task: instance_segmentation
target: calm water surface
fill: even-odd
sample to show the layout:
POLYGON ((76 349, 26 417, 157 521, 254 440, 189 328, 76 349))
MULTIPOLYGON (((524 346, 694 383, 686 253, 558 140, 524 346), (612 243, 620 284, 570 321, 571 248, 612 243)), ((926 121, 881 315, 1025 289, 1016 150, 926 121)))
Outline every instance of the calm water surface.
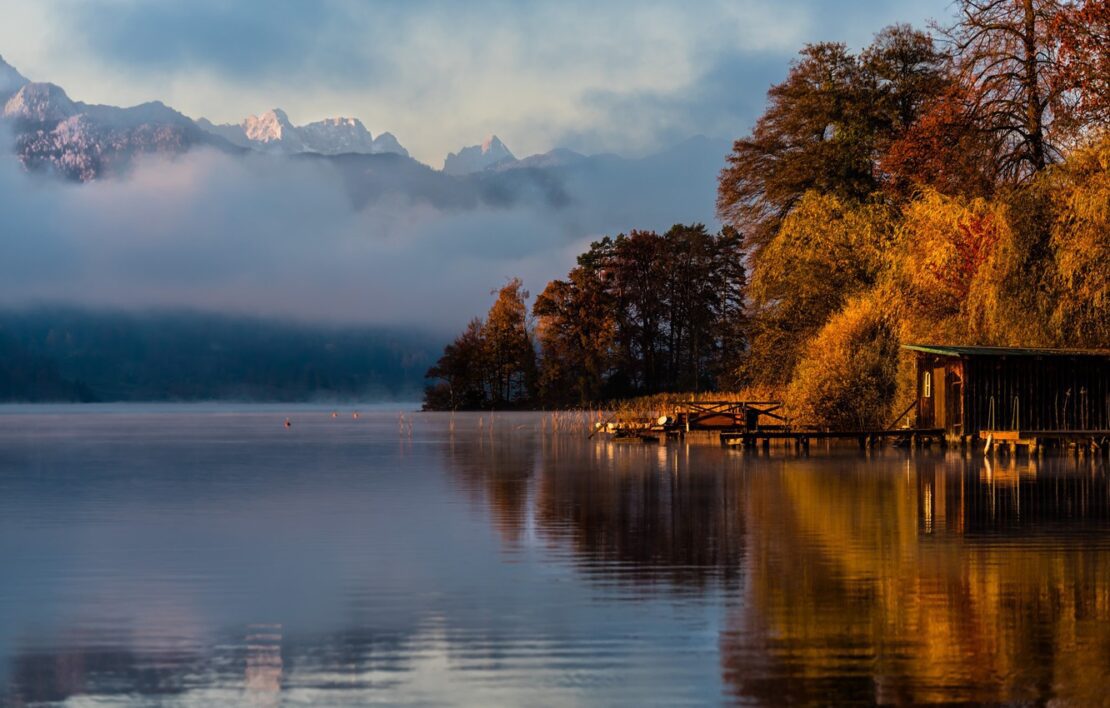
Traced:
POLYGON ((1110 683, 1110 490, 1105 463, 1061 458, 1010 463, 932 453, 820 451, 805 459, 782 453, 753 456, 709 446, 614 445, 542 426, 538 414, 496 417, 458 416, 364 412, 360 418, 309 408, 45 408, 0 408, 0 705, 107 705, 614 704, 1022 702, 1104 703, 1110 683))

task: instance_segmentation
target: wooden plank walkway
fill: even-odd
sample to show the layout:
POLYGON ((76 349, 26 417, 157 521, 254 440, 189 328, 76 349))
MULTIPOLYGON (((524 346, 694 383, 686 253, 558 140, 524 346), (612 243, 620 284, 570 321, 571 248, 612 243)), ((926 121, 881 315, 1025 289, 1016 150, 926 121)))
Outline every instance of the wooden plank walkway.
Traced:
POLYGON ((983 453, 988 454, 999 448, 1006 448, 1012 453, 1016 453, 1018 448, 1025 447, 1030 454, 1039 453, 1047 446, 1072 448, 1078 455, 1088 451, 1094 454, 1110 455, 1110 430, 985 430, 980 432, 980 437, 984 442, 983 453))
POLYGON ((915 446, 925 442, 935 440, 942 444, 945 440, 945 430, 937 428, 925 429, 845 430, 840 431, 807 429, 757 429, 748 431, 720 433, 721 444, 727 446, 756 447, 761 444, 765 449, 769 447, 772 440, 795 441, 795 446, 807 451, 812 440, 856 440, 861 448, 872 447, 882 442, 893 441, 915 446))

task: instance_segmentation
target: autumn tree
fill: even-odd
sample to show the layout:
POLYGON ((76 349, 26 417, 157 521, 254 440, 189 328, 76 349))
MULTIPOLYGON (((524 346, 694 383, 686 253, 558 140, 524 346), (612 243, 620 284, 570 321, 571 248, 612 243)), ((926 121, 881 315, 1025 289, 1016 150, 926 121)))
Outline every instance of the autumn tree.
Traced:
POLYGON ((931 189, 950 196, 990 197, 998 185, 999 177, 995 162, 996 152, 990 134, 983 130, 966 108, 971 102, 967 88, 953 80, 944 90, 925 104, 918 119, 890 144, 880 160, 880 168, 885 177, 886 187, 898 201, 906 201, 922 188, 931 189))
POLYGON ((866 290, 876 282, 883 267, 883 254, 893 236, 893 217, 888 208, 879 204, 857 205, 832 196, 809 191, 802 199, 766 247, 752 276, 750 291, 752 304, 751 349, 744 363, 745 381, 768 385, 783 384, 790 380, 801 348, 845 302, 848 297, 866 290))
POLYGON ((995 166, 1000 176, 1011 181, 1020 181, 1060 159, 1065 140, 1055 120, 1068 112, 1066 82, 1061 80, 1060 38, 1057 32, 1061 15, 1069 4, 1061 0, 957 0, 958 18, 954 24, 939 29, 949 45, 959 83, 964 89, 964 109, 968 120, 989 135, 995 155, 995 166))
POLYGON ((488 366, 490 397, 493 406, 503 406, 527 401, 533 394, 536 375, 536 357, 529 324, 526 300, 529 295, 519 278, 513 278, 497 292, 497 299, 489 311, 484 328, 486 360, 488 366))
POLYGON ((536 357, 525 300, 528 296, 520 279, 513 279, 498 291, 498 298, 490 309, 485 320, 476 317, 453 342, 445 347, 444 353, 435 365, 427 371, 426 378, 438 380, 425 390, 424 408, 434 410, 475 409, 520 406, 529 403, 534 396, 536 384, 536 357))
POLYGON ((720 176, 717 205, 722 220, 740 230, 752 248, 756 263, 764 246, 770 242, 779 226, 807 192, 814 191, 849 202, 864 202, 884 183, 880 159, 947 86, 946 62, 928 35, 902 24, 883 30, 860 56, 852 55, 843 44, 827 43, 806 46, 783 83, 773 86, 768 93, 768 107, 749 136, 736 141, 720 176))
POLYGON ((661 364, 665 311, 664 289, 665 273, 662 241, 656 233, 648 231, 632 231, 614 239, 607 266, 608 287, 616 302, 617 339, 619 358, 618 376, 625 379, 624 384, 628 389, 648 393, 660 391, 661 364))
POLYGON ((744 263, 745 255, 741 238, 734 229, 727 228, 717 235, 711 234, 703 224, 674 226, 662 236, 661 282, 666 310, 665 343, 667 358, 664 379, 666 388, 694 391, 704 390, 716 384, 716 378, 743 349, 746 335, 745 298, 747 281, 744 263))
POLYGON ((767 108, 749 135, 736 142, 718 182, 718 212, 727 226, 716 234, 699 224, 674 226, 666 232, 634 231, 594 242, 564 279, 550 282, 534 303, 540 370, 535 372, 532 332, 519 280, 506 285, 485 321, 475 320, 429 373, 441 380, 429 392, 430 405, 453 407, 581 404, 627 396, 752 383, 785 395, 798 421, 846 427, 873 427, 912 399, 912 376, 897 354, 899 342, 1110 347, 1110 155, 1107 45, 1110 10, 1107 0, 957 0, 958 19, 939 31, 944 42, 902 25, 886 28, 858 55, 835 43, 807 45, 783 82, 769 89, 767 108))
POLYGON ((1086 0, 1082 2, 1066 5, 1056 14, 1054 30, 1059 40, 1059 70, 1055 76, 1056 84, 1055 88, 1068 98, 1071 110, 1059 117, 1071 133, 1105 132, 1110 126, 1110 50, 1110 0, 1086 0))
POLYGON ((843 44, 825 43, 806 46, 785 81, 772 87, 768 93, 768 108, 758 120, 750 136, 736 141, 720 178, 717 205, 723 220, 744 232, 757 251, 770 241, 779 224, 806 192, 812 190, 855 199, 866 197, 876 186, 871 165, 870 129, 863 107, 867 101, 859 63, 843 44))
POLYGON ((732 228, 712 235, 703 224, 676 225, 663 234, 639 231, 615 238, 607 265, 606 283, 616 309, 617 368, 613 377, 629 390, 642 393, 676 390, 696 391, 713 387, 739 354, 746 341, 744 302, 747 282, 743 238, 732 228))
POLYGON ((873 115, 872 124, 877 133, 877 147, 881 152, 889 141, 905 133, 920 117, 933 100, 944 93, 951 81, 945 54, 939 50, 931 36, 904 24, 889 26, 879 32, 870 46, 863 51, 859 60, 864 80, 868 83, 866 92, 873 115))
POLYGON ((552 405, 583 404, 605 398, 607 378, 613 364, 616 323, 614 316, 614 298, 605 285, 606 274, 600 254, 612 243, 608 240, 594 244, 589 252, 579 257, 577 266, 571 270, 566 279, 551 281, 535 301, 533 313, 537 320, 537 336, 541 350, 539 387, 542 400, 552 405))
POLYGON ((720 381, 734 382, 732 375, 747 342, 745 302, 747 279, 743 238, 731 227, 713 235, 703 224, 676 225, 663 234, 647 231, 635 231, 594 242, 565 280, 552 281, 537 299, 534 310, 541 349, 541 388, 547 401, 584 402, 661 391, 694 391, 712 388, 720 381))
POLYGON ((424 408, 431 410, 473 410, 487 407, 489 399, 487 384, 486 346, 484 324, 480 318, 471 320, 465 330, 451 343, 446 346, 443 354, 434 366, 428 370, 426 377, 437 381, 425 390, 424 408))
POLYGON ((796 372, 787 390, 786 401, 795 421, 802 424, 819 425, 842 429, 875 429, 888 424, 897 389, 898 347, 897 327, 888 304, 875 292, 852 298, 842 310, 836 313, 804 347, 796 372))
POLYGON ((1051 227, 1050 250, 1047 256, 1052 262, 1052 277, 1045 298, 1049 305, 1049 328, 1057 342, 1073 346, 1110 348, 1110 217, 1110 135, 1094 145, 1077 152, 1046 177, 1051 203, 1055 205, 1051 227))

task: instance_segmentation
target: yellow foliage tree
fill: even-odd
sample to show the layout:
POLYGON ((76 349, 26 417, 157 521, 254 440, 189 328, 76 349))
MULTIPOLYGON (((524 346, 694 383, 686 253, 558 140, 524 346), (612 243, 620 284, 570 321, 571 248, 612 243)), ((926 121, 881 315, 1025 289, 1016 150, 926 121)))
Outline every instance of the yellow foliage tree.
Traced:
POLYGON ((866 291, 874 285, 883 267, 884 253, 892 241, 894 220, 890 208, 877 204, 850 204, 832 195, 809 192, 804 196, 754 262, 749 290, 753 308, 751 346, 746 365, 748 381, 775 386, 789 381, 800 349, 851 296, 866 291))
POLYGON ((937 342, 938 337, 955 343, 974 334, 968 331, 966 304, 977 274, 992 255, 1007 224, 994 205, 982 199, 967 200, 927 190, 905 207, 898 235, 898 245, 893 253, 893 273, 902 294, 904 333, 911 338, 917 335, 937 342))
POLYGON ((881 426, 889 421, 897 386, 899 342, 886 300, 879 289, 851 299, 844 309, 834 315, 805 348, 787 393, 786 402, 795 421, 801 424, 824 425, 840 429, 867 429, 881 426))
POLYGON ((1058 212, 1052 227, 1051 242, 1057 279, 1053 294, 1052 329, 1060 343, 1072 346, 1110 347, 1110 133, 1097 144, 1085 150, 1078 151, 1046 177, 1052 182, 1058 212))

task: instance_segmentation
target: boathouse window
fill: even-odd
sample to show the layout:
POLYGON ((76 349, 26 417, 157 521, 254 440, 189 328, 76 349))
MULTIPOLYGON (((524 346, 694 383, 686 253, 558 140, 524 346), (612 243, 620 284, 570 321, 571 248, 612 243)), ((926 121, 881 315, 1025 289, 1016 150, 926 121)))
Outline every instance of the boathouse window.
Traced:
POLYGON ((931 372, 925 371, 923 378, 923 397, 927 398, 931 398, 932 380, 932 376, 931 372))

